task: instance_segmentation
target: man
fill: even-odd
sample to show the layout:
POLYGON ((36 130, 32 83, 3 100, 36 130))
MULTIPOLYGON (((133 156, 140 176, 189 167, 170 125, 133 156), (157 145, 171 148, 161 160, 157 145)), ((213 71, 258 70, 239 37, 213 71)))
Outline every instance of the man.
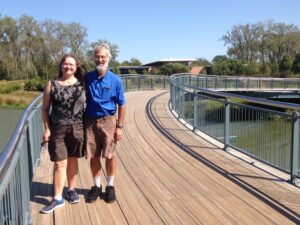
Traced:
POLYGON ((90 165, 94 182, 94 185, 88 193, 86 199, 87 202, 94 202, 102 194, 101 177, 101 165, 100 156, 106 160, 107 185, 105 189, 105 194, 103 197, 107 202, 111 203, 116 200, 115 190, 113 185, 116 171, 116 165, 115 150, 117 142, 121 139, 123 134, 122 130, 124 122, 125 108, 125 103, 124 92, 121 79, 108 68, 108 64, 111 57, 110 49, 107 44, 102 44, 94 49, 94 61, 96 68, 95 70, 88 73, 86 77, 87 93, 86 123, 85 125, 87 141, 87 158, 90 159, 90 165))

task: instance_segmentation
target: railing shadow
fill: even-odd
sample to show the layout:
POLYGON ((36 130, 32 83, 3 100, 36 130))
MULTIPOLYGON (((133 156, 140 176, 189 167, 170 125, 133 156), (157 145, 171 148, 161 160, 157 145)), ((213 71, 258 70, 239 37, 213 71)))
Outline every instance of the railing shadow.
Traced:
MULTIPOLYGON (((300 224, 300 214, 294 211, 273 197, 264 192, 256 187, 240 178, 242 174, 237 174, 231 173, 225 169, 218 165, 212 162, 208 159, 199 153, 195 151, 189 146, 186 145, 178 139, 172 135, 170 131, 162 126, 158 121, 151 109, 151 106, 155 99, 159 97, 160 95, 153 97, 148 103, 147 106, 147 115, 150 120, 155 127, 168 139, 179 148, 186 153, 211 169, 240 187, 261 201, 268 205, 281 214, 296 224, 300 224)), ((183 131, 187 132, 186 131, 183 127, 183 131)), ((258 178, 253 177, 257 180, 258 178)))

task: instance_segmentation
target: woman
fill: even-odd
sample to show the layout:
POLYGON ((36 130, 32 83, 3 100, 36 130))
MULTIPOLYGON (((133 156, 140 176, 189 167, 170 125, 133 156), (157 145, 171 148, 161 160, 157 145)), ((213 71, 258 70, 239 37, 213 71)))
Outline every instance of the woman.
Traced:
POLYGON ((64 185, 66 178, 68 182, 68 191, 66 197, 70 203, 76 203, 80 201, 75 189, 76 181, 76 177, 78 169, 78 158, 83 157, 84 153, 84 140, 83 117, 85 101, 86 99, 83 85, 84 77, 84 70, 79 66, 79 62, 73 54, 64 55, 60 62, 58 79, 50 81, 47 84, 44 91, 42 114, 45 130, 43 136, 43 141, 48 143, 48 149, 50 157, 50 160, 54 162, 54 197, 50 204, 42 208, 41 213, 50 213, 57 208, 65 205, 64 198, 62 197, 64 185), (50 105, 51 107, 51 112, 49 116, 50 105))

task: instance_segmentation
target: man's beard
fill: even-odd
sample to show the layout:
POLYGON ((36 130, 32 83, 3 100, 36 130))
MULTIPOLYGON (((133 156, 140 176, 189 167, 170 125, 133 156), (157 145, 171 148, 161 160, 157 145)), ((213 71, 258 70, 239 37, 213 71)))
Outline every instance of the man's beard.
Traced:
POLYGON ((97 65, 96 68, 99 73, 102 74, 107 70, 108 66, 108 62, 104 62, 106 63, 103 65, 97 65))

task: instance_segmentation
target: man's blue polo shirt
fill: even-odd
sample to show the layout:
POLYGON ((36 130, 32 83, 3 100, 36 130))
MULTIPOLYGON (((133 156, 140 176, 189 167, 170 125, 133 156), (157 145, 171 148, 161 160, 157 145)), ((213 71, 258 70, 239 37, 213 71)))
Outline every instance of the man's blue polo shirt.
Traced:
POLYGON ((87 76, 86 82, 87 80, 87 88, 88 92, 86 113, 87 117, 98 118, 104 117, 106 116, 115 114, 117 109, 116 105, 123 106, 125 103, 124 91, 121 79, 115 74, 109 70, 106 73, 103 77, 99 78, 97 70, 89 72, 86 76, 87 76))

